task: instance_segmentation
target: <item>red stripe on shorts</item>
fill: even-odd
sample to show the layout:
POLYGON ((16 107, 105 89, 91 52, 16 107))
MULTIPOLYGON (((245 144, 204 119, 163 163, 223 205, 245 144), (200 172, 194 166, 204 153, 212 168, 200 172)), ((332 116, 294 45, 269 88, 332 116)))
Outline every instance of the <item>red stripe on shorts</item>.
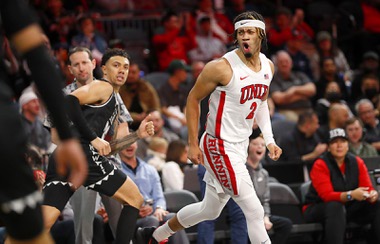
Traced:
POLYGON ((210 166, 218 180, 220 182, 219 176, 217 172, 215 167, 211 158, 210 151, 207 144, 208 139, 208 135, 206 132, 204 140, 204 152, 206 156, 208 162, 210 166))
POLYGON ((225 99, 226 95, 225 91, 222 91, 220 95, 220 99, 218 108, 216 118, 216 122, 215 127, 216 125, 215 132, 215 137, 218 138, 222 138, 220 137, 221 129, 222 117, 225 103, 225 99))
POLYGON ((230 160, 228 155, 225 153, 224 144, 223 140, 218 140, 219 142, 219 149, 222 155, 229 174, 230 176, 230 181, 232 189, 234 193, 234 195, 237 195, 238 193, 237 189, 236 176, 234 171, 230 160))
POLYGON ((221 185, 232 191, 233 191, 234 195, 237 195, 238 191, 237 192, 236 176, 233 169, 231 162, 229 158, 225 153, 224 145, 222 140, 216 138, 210 137, 206 133, 203 144, 205 156, 214 174, 221 185), (214 143, 211 142, 214 141, 214 143))

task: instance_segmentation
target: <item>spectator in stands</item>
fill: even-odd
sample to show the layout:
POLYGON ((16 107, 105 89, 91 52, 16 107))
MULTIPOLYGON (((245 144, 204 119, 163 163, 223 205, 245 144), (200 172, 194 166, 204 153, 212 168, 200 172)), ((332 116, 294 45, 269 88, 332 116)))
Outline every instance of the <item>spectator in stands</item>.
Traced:
MULTIPOLYGON (((274 234, 270 236, 271 240, 273 244, 287 243, 287 239, 290 234, 292 227, 292 223, 290 219, 280 216, 272 215, 269 203, 270 199, 269 180, 269 176, 267 171, 262 167, 261 160, 265 157, 266 149, 265 142, 262 136, 258 136, 258 137, 250 140, 248 151, 247 165, 248 171, 252 180, 257 195, 260 201, 264 208, 264 221, 265 227, 267 231, 273 229, 274 234)), ((240 211, 242 216, 243 216, 242 210, 240 211)), ((246 241, 241 243, 247 243, 246 241)))
POLYGON ((191 64, 191 73, 189 74, 189 78, 190 82, 188 82, 188 90, 190 91, 194 85, 196 81, 196 80, 203 69, 205 65, 205 63, 201 61, 196 61, 191 64))
POLYGON ((316 82, 317 92, 315 97, 313 98, 316 100, 323 98, 326 90, 327 85, 331 82, 336 82, 339 86, 340 96, 341 94, 340 99, 346 100, 347 101, 351 101, 349 94, 348 89, 344 80, 342 76, 341 77, 337 71, 337 68, 333 58, 331 57, 326 57, 322 59, 320 63, 321 67, 321 73, 318 80, 316 82))
POLYGON ((184 183, 184 172, 183 168, 188 165, 187 152, 188 154, 188 147, 185 141, 181 140, 176 140, 171 142, 170 142, 167 150, 166 157, 166 163, 162 169, 162 179, 164 190, 165 191, 175 190, 179 190, 183 189, 184 183))
POLYGON ((326 31, 318 32, 316 39, 316 51, 311 59, 311 66, 313 71, 313 75, 317 81, 319 80, 321 75, 321 62, 324 58, 328 57, 333 58, 335 65, 336 65, 338 74, 342 77, 347 81, 352 79, 352 72, 345 56, 343 52, 337 47, 333 41, 330 33, 326 31))
POLYGON ((358 99, 362 94, 361 87, 362 78, 365 76, 370 75, 374 75, 378 77, 380 77, 379 60, 379 56, 376 52, 372 51, 367 51, 369 52, 364 53, 362 59, 359 69, 354 72, 354 78, 352 84, 351 94, 353 101, 357 101, 358 99))
POLYGON ((313 82, 302 72, 292 72, 292 60, 289 54, 284 51, 279 51, 276 55, 276 61, 277 71, 274 76, 271 84, 270 91, 271 96, 279 112, 285 115, 288 120, 297 121, 299 113, 312 109, 312 105, 310 100, 315 94, 316 88, 313 82))
MULTIPOLYGON (((166 139, 169 143, 172 141, 180 139, 179 138, 179 136, 163 125, 165 125, 164 117, 163 119, 161 112, 158 110, 151 110, 153 111, 148 111, 148 114, 150 114, 150 119, 153 123, 154 127, 154 133, 153 137, 158 137, 166 139)), ((149 143, 149 139, 141 139, 137 141, 138 145, 137 152, 136 151, 137 156, 141 158, 145 158, 147 155, 147 150, 149 143)))
POLYGON ((375 75, 367 75, 362 78, 361 84, 361 88, 362 94, 360 98, 360 99, 365 98, 371 101, 376 109, 379 111, 380 107, 380 96, 379 92, 380 90, 379 77, 375 75))
POLYGON ((157 92, 151 84, 147 81, 141 79, 140 74, 140 69, 138 63, 131 63, 130 65, 128 77, 126 83, 121 87, 119 92, 126 107, 130 113, 133 119, 133 121, 130 127, 131 129, 136 130, 140 124, 143 119, 147 116, 147 111, 152 110, 156 110, 160 109, 160 101, 157 92))
POLYGON ((349 109, 347 105, 339 103, 334 103, 330 105, 328 112, 328 123, 320 126, 317 131, 317 132, 323 143, 327 143, 329 139, 329 131, 336 128, 345 128, 345 125, 348 119, 352 116, 349 109))
POLYGON ((159 96, 160 100, 162 113, 167 119, 169 123, 170 128, 175 132, 182 138, 186 140, 187 138, 187 125, 186 119, 184 113, 188 91, 184 83, 187 81, 188 71, 191 71, 191 67, 186 65, 183 60, 173 60, 168 67, 168 71, 170 75, 169 79, 164 83, 160 87, 157 92, 159 96))
POLYGON ((380 125, 379 120, 377 117, 377 112, 373 105, 371 101, 367 99, 360 99, 355 105, 355 109, 358 116, 363 123, 366 130, 365 141, 369 143, 374 147, 375 147, 378 152, 380 152, 380 125))
POLYGON ((354 117, 349 119, 346 123, 345 130, 348 138, 349 144, 349 152, 350 152, 360 157, 370 157, 377 156, 378 154, 375 148, 371 145, 363 140, 364 138, 363 125, 361 121, 356 117, 354 117))
POLYGON ((121 13, 119 12, 127 13, 132 13, 135 15, 153 15, 158 16, 161 12, 163 8, 161 0, 152 0, 148 1, 132 0, 125 1, 119 0, 92 0, 90 1, 86 0, 93 5, 93 9, 104 12, 105 11, 109 13, 121 13))
MULTIPOLYGON (((246 1, 244 0, 231 0, 226 2, 225 13, 225 14, 231 22, 232 23, 235 17, 240 14, 244 12, 250 10, 246 8, 246 1)), ((260 12, 262 11, 257 11, 260 12)))
POLYGON ((36 94, 31 86, 27 87, 19 98, 19 103, 20 109, 22 116, 23 127, 25 131, 28 138, 28 143, 37 147, 41 150, 47 151, 51 143, 51 136, 48 130, 44 127, 42 122, 40 116, 41 109, 39 100, 36 94))
POLYGON ((188 54, 192 63, 196 61, 202 61, 206 63, 214 59, 219 58, 224 55, 227 50, 225 44, 219 39, 213 36, 211 28, 211 20, 209 16, 204 16, 198 20, 196 39, 198 45, 195 49, 190 50, 188 54))
POLYGON ((228 18, 222 11, 218 10, 219 11, 214 11, 213 0, 198 0, 198 8, 195 12, 195 16, 191 23, 194 30, 196 29, 197 23, 199 20, 206 16, 210 17, 211 30, 214 36, 218 38, 226 45, 230 44, 232 40, 232 33, 234 32, 234 28, 231 21, 228 18))
POLYGON ((295 163, 297 162, 301 162, 305 163, 313 161, 326 151, 328 145, 322 142, 319 136, 316 132, 319 127, 318 116, 314 111, 307 111, 299 115, 296 127, 291 131, 290 131, 281 139, 280 145, 283 150, 282 160, 295 163))
POLYGON ((310 63, 309 59, 304 52, 304 47, 307 42, 304 37, 301 33, 297 32, 293 33, 292 37, 286 41, 285 49, 291 57, 292 59, 293 65, 292 69, 293 71, 302 72, 306 74, 312 81, 314 81, 314 77, 313 77, 310 65, 310 63))
MULTIPOLYGON (((342 94, 341 89, 337 82, 333 81, 326 83, 325 89, 322 94, 322 98, 318 99, 315 106, 315 110, 318 116, 320 125, 324 125, 328 124, 328 111, 331 105, 335 103, 342 104, 349 106, 348 105, 345 100, 342 99, 343 95, 342 94)), ((352 115, 352 113, 350 109, 348 114, 352 115)))
MULTIPOLYGON (((127 176, 135 182, 140 191, 143 196, 145 204, 140 208, 139 215, 136 225, 138 227, 148 227, 155 226, 157 227, 175 215, 173 213, 169 213, 166 209, 166 203, 162 189, 160 178, 155 168, 136 156, 137 143, 133 143, 130 147, 120 151, 119 155, 122 163, 122 170, 127 176)), ((185 231, 181 230, 169 238, 169 243, 175 244, 179 243, 184 244, 190 244, 185 231)))
POLYGON ((89 16, 82 16, 78 21, 79 26, 80 30, 80 33, 73 37, 71 43, 72 46, 78 46, 87 47, 92 53, 93 58, 96 60, 98 65, 100 64, 102 57, 106 50, 108 46, 106 39, 97 31, 94 24, 94 20, 89 16))
POLYGON ((159 137, 152 137, 150 141, 148 146, 146 159, 145 157, 144 161, 145 161, 150 165, 151 165, 156 168, 156 169, 160 175, 161 174, 163 166, 165 165, 166 161, 166 155, 168 147, 168 143, 166 139, 159 137))
POLYGON ((161 22, 163 27, 162 32, 154 34, 152 41, 157 57, 160 71, 166 70, 171 62, 175 59, 179 59, 184 60, 188 63, 187 52, 193 48, 197 46, 195 38, 195 32, 190 22, 190 17, 189 13, 184 13, 179 16, 179 15, 173 12, 169 12, 164 14, 161 22))
POLYGON ((197 7, 198 1, 188 0, 178 0, 174 1, 170 0, 159 0, 163 3, 164 7, 164 8, 173 10, 178 12, 182 12, 185 11, 190 12, 194 11, 197 7))
POLYGON ((304 13, 302 9, 296 9, 294 16, 289 9, 285 7, 280 7, 276 10, 275 19, 275 24, 272 28, 268 30, 268 42, 275 50, 279 50, 284 48, 284 46, 289 39, 293 38, 294 34, 301 35, 307 41, 311 41, 314 37, 314 32, 308 24, 304 20, 304 13))
POLYGON ((44 12, 39 12, 42 14, 40 20, 41 18, 41 24, 51 43, 52 43, 53 49, 61 45, 68 48, 71 38, 75 32, 75 17, 67 12, 63 5, 63 0, 46 0, 46 8, 44 12))
POLYGON ((324 226, 324 234, 327 244, 343 244, 345 235, 346 223, 350 222, 354 222, 360 225, 370 224, 373 231, 373 235, 369 243, 380 243, 380 202, 377 201, 379 196, 372 184, 366 167, 362 159, 349 153, 348 141, 344 129, 337 128, 330 131, 328 147, 329 151, 315 161, 310 174, 312 183, 306 197, 305 204, 303 208, 306 222, 321 222, 324 226))
MULTIPOLYGON (((186 91, 187 95, 193 87, 199 75, 203 69, 205 65, 205 63, 201 61, 196 61, 191 63, 191 71, 188 75, 186 83, 182 84, 187 88, 185 88, 187 92, 186 91)), ((206 101, 206 104, 204 105, 208 106, 206 101)), ((208 100, 209 99, 204 99, 204 100, 208 100)))

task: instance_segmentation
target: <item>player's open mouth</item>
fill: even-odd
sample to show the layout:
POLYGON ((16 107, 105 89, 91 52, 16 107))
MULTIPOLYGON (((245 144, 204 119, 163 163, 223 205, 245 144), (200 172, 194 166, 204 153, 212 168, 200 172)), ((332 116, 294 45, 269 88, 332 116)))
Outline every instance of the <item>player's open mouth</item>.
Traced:
POLYGON ((249 52, 249 44, 247 43, 243 43, 243 48, 244 52, 249 52))
POLYGON ((261 155, 263 154, 263 151, 256 151, 256 154, 260 156, 261 155))

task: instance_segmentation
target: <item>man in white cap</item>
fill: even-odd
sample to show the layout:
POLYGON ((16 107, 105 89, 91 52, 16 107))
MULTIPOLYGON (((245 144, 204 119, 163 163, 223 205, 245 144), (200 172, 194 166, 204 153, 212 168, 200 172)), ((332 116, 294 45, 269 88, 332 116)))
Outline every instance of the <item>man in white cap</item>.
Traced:
POLYGON ((22 114, 22 118, 23 126, 26 132, 28 139, 29 144, 35 145, 39 148, 44 150, 48 150, 51 141, 51 137, 49 131, 43 126, 42 122, 39 117, 41 110, 40 103, 38 98, 35 92, 34 92, 31 87, 25 89, 21 96, 20 95, 19 102, 20 110, 22 114))

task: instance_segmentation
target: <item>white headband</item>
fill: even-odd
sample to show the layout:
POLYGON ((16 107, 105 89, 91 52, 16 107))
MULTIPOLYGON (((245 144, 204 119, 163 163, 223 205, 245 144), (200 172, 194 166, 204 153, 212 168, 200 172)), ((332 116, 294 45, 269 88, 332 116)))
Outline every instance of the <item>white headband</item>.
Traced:
POLYGON ((236 22, 234 26, 236 31, 238 28, 245 27, 257 27, 262 29, 265 30, 265 23, 259 20, 241 20, 237 22, 236 22))

